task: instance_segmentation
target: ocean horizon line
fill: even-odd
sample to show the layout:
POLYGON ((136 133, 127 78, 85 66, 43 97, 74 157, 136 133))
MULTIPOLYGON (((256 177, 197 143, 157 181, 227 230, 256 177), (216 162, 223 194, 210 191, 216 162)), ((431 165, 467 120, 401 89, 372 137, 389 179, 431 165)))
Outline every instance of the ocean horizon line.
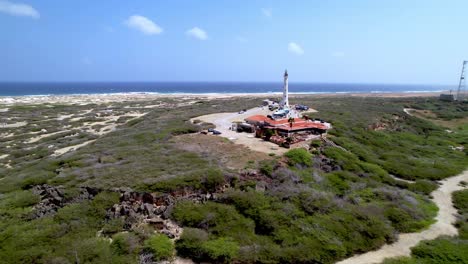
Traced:
MULTIPOLYGON (((4 83, 0 82, 0 96, 42 96, 65 95, 110 94, 160 94, 164 95, 173 94, 266 94, 282 93, 283 86, 281 82, 262 83, 238 82, 224 83, 167 82, 113 83, 33 83, 4 83)), ((364 93, 389 93, 436 92, 454 90, 456 86, 428 85, 401 85, 379 84, 356 84, 294 83, 289 83, 289 93, 294 94, 364 93)))
MULTIPOLYGON (((159 95, 168 96, 175 95, 173 96, 182 95, 180 96, 187 95, 187 96, 194 95, 210 96, 223 95, 241 96, 244 95, 281 95, 283 92, 208 92, 204 93, 184 92, 126 92, 104 93, 73 93, 51 94, 35 94, 13 95, 1 95, 0 93, 0 98, 7 99, 5 98, 28 97, 52 97, 59 96, 57 97, 66 96, 114 96, 123 95, 121 96, 130 95, 159 95)), ((332 94, 396 94, 401 93, 405 94, 418 93, 437 93, 448 92, 445 90, 417 90, 413 91, 348 91, 326 92, 289 92, 290 95, 309 95, 332 94)))

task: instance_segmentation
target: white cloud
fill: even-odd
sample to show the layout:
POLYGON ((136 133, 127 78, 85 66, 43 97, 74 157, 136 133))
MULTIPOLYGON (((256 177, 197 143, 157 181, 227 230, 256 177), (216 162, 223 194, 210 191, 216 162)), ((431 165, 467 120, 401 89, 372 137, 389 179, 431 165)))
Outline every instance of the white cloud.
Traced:
POLYGON ((288 45, 288 51, 297 55, 301 55, 304 54, 304 51, 302 47, 296 43, 294 42, 290 42, 288 45))
POLYGON ((271 18, 273 14, 272 12, 272 8, 261 8, 261 10, 262 14, 266 17, 271 18))
POLYGON ((38 11, 31 6, 26 4, 9 2, 10 1, 4 1, 0 0, 0 12, 2 12, 10 15, 19 16, 25 16, 37 19, 41 17, 38 11))
POLYGON ((345 53, 340 51, 336 51, 332 53, 331 56, 334 57, 344 57, 345 55, 345 53))
POLYGON ((208 38, 207 34, 203 29, 196 27, 193 28, 185 32, 188 36, 197 38, 201 40, 206 40, 208 38))
POLYGON ((159 34, 163 32, 163 29, 156 24, 151 20, 143 16, 139 15, 132 15, 124 22, 128 27, 142 32, 143 33, 147 35, 152 35, 159 34))

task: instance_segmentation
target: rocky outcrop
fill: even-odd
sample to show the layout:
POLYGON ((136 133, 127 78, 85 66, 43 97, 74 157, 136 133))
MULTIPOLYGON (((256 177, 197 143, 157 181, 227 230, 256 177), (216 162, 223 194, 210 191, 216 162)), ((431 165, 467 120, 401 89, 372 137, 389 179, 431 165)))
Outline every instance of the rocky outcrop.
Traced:
POLYGON ((60 208, 64 206, 64 196, 62 191, 56 187, 45 184, 43 185, 38 185, 33 187, 32 190, 33 193, 40 196, 40 202, 34 206, 33 211, 32 218, 34 219, 53 214, 60 208))
POLYGON ((72 198, 66 198, 61 188, 53 186, 46 184, 41 185, 37 185, 32 188, 32 192, 40 197, 40 202, 33 207, 33 211, 31 217, 33 219, 40 218, 46 216, 55 214, 58 210, 68 204, 80 202, 93 199, 100 191, 99 189, 88 187, 80 187, 79 191, 79 195, 72 198))
POLYGON ((314 168, 320 169, 326 173, 337 171, 341 170, 341 168, 335 161, 335 160, 329 158, 323 155, 318 155, 320 156, 315 156, 313 159, 313 164, 314 168))
POLYGON ((169 217, 177 200, 182 199, 186 199, 197 202, 202 202, 215 199, 217 195, 211 194, 205 194, 185 192, 180 192, 169 194, 156 194, 135 192, 128 189, 115 189, 122 194, 121 195, 119 204, 114 204, 107 212, 107 219, 112 219, 119 218, 123 220, 124 224, 124 229, 131 230, 143 223, 149 224, 161 233, 167 235, 169 238, 178 239, 182 232, 182 228, 177 225, 176 223, 169 219, 169 217))

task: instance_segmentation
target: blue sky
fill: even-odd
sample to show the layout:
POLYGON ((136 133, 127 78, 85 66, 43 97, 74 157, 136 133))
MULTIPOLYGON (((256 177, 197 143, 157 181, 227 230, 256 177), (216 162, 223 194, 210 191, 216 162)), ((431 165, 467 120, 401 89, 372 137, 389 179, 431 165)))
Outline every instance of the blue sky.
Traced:
POLYGON ((66 0, 0 0, 0 81, 281 81, 283 69, 288 68, 291 82, 370 83, 435 84, 456 84, 460 74, 462 59, 468 59, 468 0, 439 1, 433 0, 358 0, 250 1, 188 0, 154 1, 66 0))

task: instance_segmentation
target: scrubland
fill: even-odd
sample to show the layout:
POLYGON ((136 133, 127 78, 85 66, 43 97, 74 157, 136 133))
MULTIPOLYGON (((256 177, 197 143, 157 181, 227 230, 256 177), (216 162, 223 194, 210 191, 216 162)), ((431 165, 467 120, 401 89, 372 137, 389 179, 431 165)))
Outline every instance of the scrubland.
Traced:
MULTIPOLYGON (((433 222, 438 209, 430 200, 429 194, 438 187, 438 180, 458 174, 468 166, 468 124, 457 121, 468 116, 467 103, 443 103, 435 99, 419 98, 293 97, 292 103, 306 104, 319 111, 309 116, 326 120, 334 125, 328 136, 338 147, 324 141, 313 141, 309 150, 299 149, 289 150, 285 155, 241 154, 248 150, 223 139, 208 140, 199 137, 217 137, 195 133, 211 124, 192 124, 189 120, 198 116, 220 112, 233 112, 260 105, 260 98, 198 100, 189 104, 183 101, 165 98, 158 101, 123 102, 89 105, 25 105, 9 107, 8 113, 2 113, 0 123, 26 122, 24 126, 0 128, 0 259, 6 263, 136 263, 149 253, 154 260, 172 259, 175 255, 198 261, 221 263, 329 263, 394 242, 398 233, 422 231, 433 222), (169 217, 184 228, 180 239, 173 241, 144 224, 135 229, 126 230, 121 221, 106 217, 106 211, 120 200, 115 188, 130 188, 135 191, 174 195, 175 202, 169 217), (31 217, 42 198, 32 191, 32 187, 44 184, 59 187, 70 201, 54 213, 38 218, 31 217), (176 196, 180 193, 216 194, 212 200, 201 202, 176 196), (93 199, 78 200, 79 188, 89 186, 100 190, 93 199), (406 114, 403 108, 422 109, 433 113, 429 119, 406 114), (214 144, 204 148, 184 147, 177 138, 188 143, 214 144), (58 155, 57 150, 85 143, 90 143, 58 155), (450 123, 451 127, 443 127, 438 120, 450 123)), ((426 259, 467 260, 466 251, 466 190, 453 194, 461 215, 457 225, 460 229, 459 238, 447 237, 422 243, 414 249, 412 258, 388 260, 388 263, 426 263, 426 259)))

